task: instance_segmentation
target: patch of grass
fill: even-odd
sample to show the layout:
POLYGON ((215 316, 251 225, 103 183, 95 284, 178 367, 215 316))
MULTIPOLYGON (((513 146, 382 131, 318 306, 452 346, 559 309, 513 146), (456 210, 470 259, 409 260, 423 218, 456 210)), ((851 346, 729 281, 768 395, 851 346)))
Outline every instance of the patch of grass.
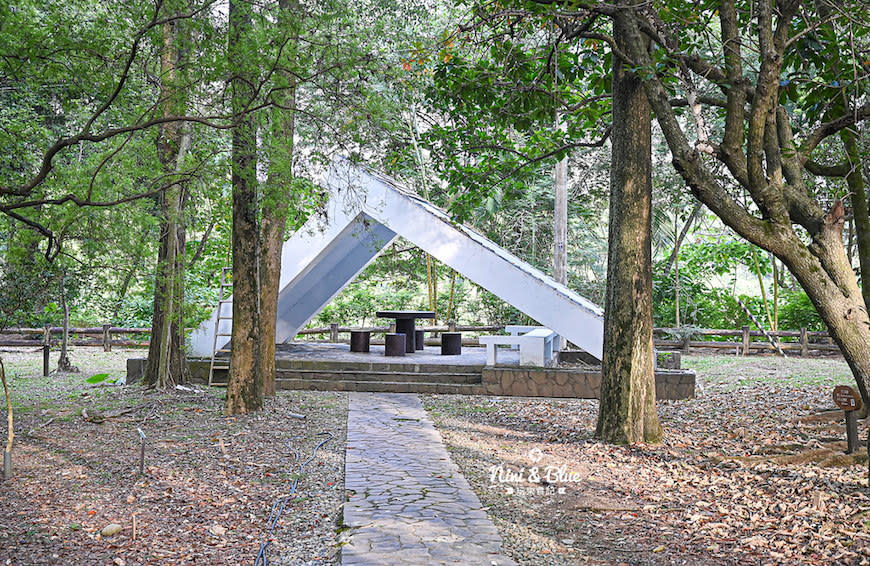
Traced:
POLYGON ((760 383, 787 386, 830 386, 853 383, 854 379, 845 361, 840 358, 802 358, 795 356, 787 358, 768 356, 702 356, 692 355, 683 357, 683 367, 696 370, 699 381, 709 384, 718 385, 734 388, 760 383))

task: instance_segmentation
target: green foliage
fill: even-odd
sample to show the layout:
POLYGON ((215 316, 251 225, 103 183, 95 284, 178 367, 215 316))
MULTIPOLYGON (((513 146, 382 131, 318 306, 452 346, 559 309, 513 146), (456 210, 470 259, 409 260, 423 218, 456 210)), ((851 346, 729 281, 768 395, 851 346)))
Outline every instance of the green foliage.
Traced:
POLYGON ((505 17, 500 5, 475 5, 475 16, 482 24, 473 31, 446 35, 438 59, 429 65, 432 80, 426 84, 424 106, 431 115, 440 116, 426 132, 424 142, 431 153, 433 165, 447 187, 450 211, 460 220, 471 218, 475 209, 497 210, 501 205, 523 197, 528 187, 542 171, 549 169, 576 146, 599 139, 607 129, 605 117, 609 111, 609 99, 605 94, 609 88, 610 53, 600 41, 557 43, 560 34, 546 10, 532 4, 522 6, 531 13, 526 17, 505 17), (562 127, 557 126, 557 113, 562 113, 562 127))
MULTIPOLYGON (((746 325, 755 326, 739 305, 730 288, 733 284, 739 267, 747 271, 754 277, 755 266, 752 246, 745 242, 724 236, 713 238, 703 238, 680 249, 680 302, 681 324, 704 328, 734 329, 746 325)), ((796 330, 803 327, 813 330, 824 330, 824 325, 804 292, 780 288, 779 293, 779 308, 778 325, 780 329, 796 330)), ((654 325, 662 327, 673 327, 676 323, 675 306, 674 269, 665 280, 661 275, 665 261, 659 261, 654 268, 654 325)), ((767 326, 764 303, 761 297, 740 295, 741 301, 767 326)), ((756 254, 763 276, 772 273, 771 265, 766 254, 756 254)), ((768 292, 768 299, 772 301, 773 292, 768 292)))
POLYGON ((781 290, 780 293, 780 298, 782 302, 779 307, 779 327, 785 329, 797 329, 804 328, 815 331, 827 331, 826 325, 821 319, 806 293, 802 291, 781 290))
POLYGON ((86 379, 86 383, 92 384, 96 384, 104 382, 109 378, 110 374, 106 373, 100 373, 92 376, 86 379))

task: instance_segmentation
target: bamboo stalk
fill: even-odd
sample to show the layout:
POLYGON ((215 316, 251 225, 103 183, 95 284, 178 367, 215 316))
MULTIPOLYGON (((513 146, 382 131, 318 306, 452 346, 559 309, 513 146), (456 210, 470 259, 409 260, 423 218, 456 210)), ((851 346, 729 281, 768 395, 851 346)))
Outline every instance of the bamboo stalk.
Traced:
POLYGON ((763 282, 760 266, 755 248, 753 246, 752 250, 752 254, 760 287, 764 306, 768 322, 769 327, 775 330, 777 329, 773 321, 770 310, 766 291, 763 282))
POLYGON ((456 271, 451 269, 451 279, 449 297, 448 302, 447 313, 445 319, 448 323, 450 321, 453 309, 454 296, 456 276, 456 271))

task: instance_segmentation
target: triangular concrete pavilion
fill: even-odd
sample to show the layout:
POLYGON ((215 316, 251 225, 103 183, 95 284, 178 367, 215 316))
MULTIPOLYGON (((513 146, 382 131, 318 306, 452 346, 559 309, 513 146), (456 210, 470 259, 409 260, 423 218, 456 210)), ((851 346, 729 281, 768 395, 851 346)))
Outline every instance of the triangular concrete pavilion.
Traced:
MULTIPOLYGON (((466 277, 599 359, 602 355, 603 331, 603 310, 599 307, 498 246, 470 228, 454 223, 443 211, 387 178, 367 171, 344 160, 338 160, 331 167, 324 181, 329 197, 326 214, 316 214, 284 244, 283 250, 276 338, 278 343, 290 340, 399 235, 403 237, 466 277)), ((215 324, 218 313, 217 309, 191 336, 191 355, 205 357, 213 356, 215 324)), ((230 333, 231 320, 222 319, 220 334, 230 333)), ((229 316, 232 306, 225 303, 223 317, 229 316)), ((221 337, 218 348, 228 341, 221 337)))

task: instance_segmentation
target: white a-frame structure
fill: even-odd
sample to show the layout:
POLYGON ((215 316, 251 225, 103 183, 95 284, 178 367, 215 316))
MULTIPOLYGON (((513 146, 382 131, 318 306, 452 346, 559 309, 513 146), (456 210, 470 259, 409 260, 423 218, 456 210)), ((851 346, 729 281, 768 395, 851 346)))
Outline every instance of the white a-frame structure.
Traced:
MULTIPOLYGON (((398 236, 402 236, 434 257, 597 358, 602 359, 603 313, 602 309, 467 227, 454 223, 443 211, 398 185, 395 181, 369 172, 346 161, 335 161, 323 183, 330 194, 326 214, 316 214, 284 244, 283 250, 276 338, 279 343, 290 340, 385 248, 398 236)), ((191 356, 212 357, 218 309, 191 336, 191 356)), ((231 320, 223 319, 219 335, 230 334, 231 320)), ((225 346, 226 338, 216 345, 225 346)), ((227 317, 227 304, 222 317, 227 317)))

